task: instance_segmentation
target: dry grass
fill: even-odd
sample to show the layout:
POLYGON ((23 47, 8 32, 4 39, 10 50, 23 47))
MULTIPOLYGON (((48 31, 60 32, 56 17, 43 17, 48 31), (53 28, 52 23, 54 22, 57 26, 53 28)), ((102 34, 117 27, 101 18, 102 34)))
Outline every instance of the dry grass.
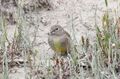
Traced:
MULTIPOLYGON (((70 31, 71 36, 73 41, 72 42, 73 45, 72 54, 65 58, 63 57, 58 58, 60 59, 54 59, 51 54, 50 57, 46 52, 46 51, 51 52, 50 49, 47 49, 47 42, 42 39, 42 31, 49 28, 45 27, 41 28, 41 24, 43 24, 43 26, 47 26, 49 22, 44 22, 43 18, 42 17, 39 21, 38 19, 40 15, 38 17, 37 11, 40 10, 40 11, 45 10, 44 12, 48 13, 53 10, 56 9, 49 4, 51 3, 47 0, 41 2, 41 0, 38 0, 31 6, 32 3, 29 4, 28 7, 23 6, 25 1, 21 0, 22 1, 16 0, 15 4, 13 0, 9 0, 13 2, 14 6, 9 2, 5 2, 2 0, 2 4, 1 5, 4 10, 5 11, 1 10, 0 23, 0 67, 2 67, 1 71, 2 75, 0 75, 0 78, 5 79, 11 79, 10 76, 11 72, 13 76, 15 73, 16 75, 17 71, 15 68, 17 68, 23 70, 24 75, 25 76, 20 78, 27 79, 119 79, 120 77, 120 56, 119 49, 120 51, 119 32, 120 32, 119 19, 110 19, 115 17, 119 18, 116 16, 111 16, 107 8, 106 11, 105 9, 105 13, 102 18, 102 29, 101 27, 97 25, 96 18, 96 11, 95 14, 94 13, 95 17, 94 16, 95 22, 95 34, 96 32, 95 40, 91 45, 91 43, 90 39, 84 36, 80 38, 78 43, 76 36, 77 32, 75 30, 75 26, 79 25, 78 21, 76 22, 75 16, 74 18, 74 13, 72 13, 73 8, 69 14, 70 19, 67 23, 70 27, 68 28, 70 31), (10 4, 11 4, 11 6, 16 8, 14 13, 13 11, 13 13, 7 11, 5 7, 5 3, 10 4), (9 39, 9 33, 8 31, 10 26, 8 25, 13 25, 15 29, 12 29, 13 33, 13 37, 9 39), (37 15, 37 19, 33 17, 37 15), (36 4, 37 1, 40 3, 36 4), (5 14, 3 13, 7 13, 7 15, 5 14), (39 40, 40 42, 37 41, 39 40)), ((106 9, 108 6, 109 2, 105 0, 106 9)))

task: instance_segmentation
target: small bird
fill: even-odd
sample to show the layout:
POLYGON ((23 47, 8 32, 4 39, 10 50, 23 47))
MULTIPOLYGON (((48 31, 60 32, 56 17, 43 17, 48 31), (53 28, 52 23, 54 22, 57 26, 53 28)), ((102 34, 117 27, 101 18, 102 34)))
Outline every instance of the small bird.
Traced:
POLYGON ((51 28, 49 33, 48 34, 48 43, 52 49, 52 51, 53 49, 55 53, 61 56, 66 56, 69 52, 70 54, 71 48, 71 38, 69 34, 68 35, 68 31, 67 33, 60 25, 53 25, 51 28))

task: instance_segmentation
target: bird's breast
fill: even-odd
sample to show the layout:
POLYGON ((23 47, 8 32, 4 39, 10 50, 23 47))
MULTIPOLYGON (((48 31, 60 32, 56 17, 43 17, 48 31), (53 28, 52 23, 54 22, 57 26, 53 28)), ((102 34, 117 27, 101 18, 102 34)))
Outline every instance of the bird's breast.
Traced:
POLYGON ((57 52, 61 52, 62 53, 66 52, 67 49, 66 48, 63 44, 64 39, 63 41, 62 37, 56 37, 53 39, 54 43, 54 50, 57 52))

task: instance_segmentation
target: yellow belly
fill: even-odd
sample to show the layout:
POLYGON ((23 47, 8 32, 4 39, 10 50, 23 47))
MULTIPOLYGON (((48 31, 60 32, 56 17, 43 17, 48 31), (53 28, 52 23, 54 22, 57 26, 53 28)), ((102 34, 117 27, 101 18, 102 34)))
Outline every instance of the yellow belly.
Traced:
POLYGON ((64 53, 68 50, 64 47, 63 47, 60 41, 60 39, 54 39, 54 50, 58 53, 64 53))

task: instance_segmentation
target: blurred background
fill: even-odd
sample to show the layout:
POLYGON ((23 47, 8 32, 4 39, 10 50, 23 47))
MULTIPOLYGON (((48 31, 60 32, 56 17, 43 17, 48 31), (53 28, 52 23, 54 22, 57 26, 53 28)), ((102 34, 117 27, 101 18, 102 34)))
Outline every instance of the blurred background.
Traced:
POLYGON ((120 1, 118 0, 63 0, 0 0, 0 79, 62 79, 116 79, 120 79, 120 44, 119 42, 120 30, 120 1), (56 24, 60 25, 70 34, 73 41, 73 46, 74 50, 72 51, 74 54, 74 61, 77 63, 73 63, 71 59, 63 62, 62 75, 58 72, 60 68, 56 66, 53 57, 54 53, 49 46, 47 41, 48 39, 48 33, 52 25, 56 25, 56 24), (63 77, 59 78, 60 74, 63 77))

